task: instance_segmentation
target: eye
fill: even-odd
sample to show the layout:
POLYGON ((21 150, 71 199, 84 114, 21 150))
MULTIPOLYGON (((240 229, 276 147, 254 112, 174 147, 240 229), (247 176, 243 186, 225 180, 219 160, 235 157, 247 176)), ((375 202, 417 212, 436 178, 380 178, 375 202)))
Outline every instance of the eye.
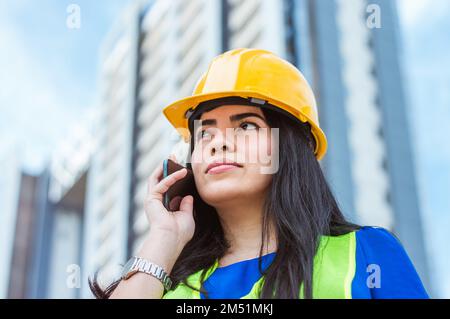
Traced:
POLYGON ((197 135, 197 140, 208 138, 212 137, 211 136, 211 131, 210 133, 208 129, 207 129, 206 129, 199 131, 199 133, 197 135))
POLYGON ((260 127, 256 124, 251 122, 242 122, 235 130, 235 131, 239 131, 244 130, 242 131, 253 130, 258 128, 260 127))

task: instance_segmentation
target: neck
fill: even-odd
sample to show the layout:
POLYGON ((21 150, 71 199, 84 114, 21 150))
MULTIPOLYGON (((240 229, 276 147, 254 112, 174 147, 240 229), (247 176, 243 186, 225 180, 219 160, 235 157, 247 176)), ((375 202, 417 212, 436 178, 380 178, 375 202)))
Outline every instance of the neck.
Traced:
MULTIPOLYGON (((263 227, 262 223, 263 211, 263 200, 260 198, 244 198, 240 198, 223 203, 215 206, 217 211, 224 231, 225 237, 230 245, 226 255, 232 260, 241 260, 253 258, 258 256, 260 252, 262 241, 262 235, 263 227)), ((269 231, 266 235, 265 242, 262 253, 264 255, 276 251, 276 239, 273 224, 269 222, 269 231)))

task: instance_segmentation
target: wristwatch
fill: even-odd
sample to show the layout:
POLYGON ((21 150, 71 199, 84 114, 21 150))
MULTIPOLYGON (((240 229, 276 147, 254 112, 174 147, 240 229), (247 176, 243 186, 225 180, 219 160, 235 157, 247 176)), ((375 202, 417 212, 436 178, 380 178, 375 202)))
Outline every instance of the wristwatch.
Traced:
POLYGON ((122 275, 122 279, 126 280, 138 272, 142 272, 150 275, 156 278, 161 281, 166 291, 171 289, 172 282, 168 274, 164 270, 161 266, 157 265, 142 258, 134 256, 127 262, 123 268, 122 275))

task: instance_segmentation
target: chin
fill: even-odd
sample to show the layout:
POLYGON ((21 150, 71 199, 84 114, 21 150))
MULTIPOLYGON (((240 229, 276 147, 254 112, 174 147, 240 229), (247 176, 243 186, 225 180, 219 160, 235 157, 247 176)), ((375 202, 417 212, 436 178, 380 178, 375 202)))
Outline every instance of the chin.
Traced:
POLYGON ((199 188, 199 193, 205 202, 212 206, 214 202, 215 203, 231 200, 231 199, 245 195, 245 190, 239 182, 240 181, 234 182, 226 181, 217 180, 219 181, 210 181, 200 189, 199 188))

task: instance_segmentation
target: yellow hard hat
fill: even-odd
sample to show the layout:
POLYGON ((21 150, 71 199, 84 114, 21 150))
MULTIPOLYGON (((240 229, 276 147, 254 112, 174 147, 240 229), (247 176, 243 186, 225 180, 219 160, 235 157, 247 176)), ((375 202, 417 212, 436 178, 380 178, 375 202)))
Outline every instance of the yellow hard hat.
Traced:
POLYGON ((315 98, 311 88, 306 80, 299 70, 290 63, 267 50, 241 48, 228 51, 214 58, 207 70, 198 81, 191 96, 182 99, 170 104, 163 109, 163 113, 169 121, 178 131, 187 143, 190 136, 188 128, 188 112, 193 112, 200 103, 221 98, 234 96, 246 98, 252 98, 272 105, 289 113, 301 121, 311 124, 311 132, 316 141, 315 156, 319 160, 326 154, 327 144, 326 136, 319 126, 318 113, 315 98))

